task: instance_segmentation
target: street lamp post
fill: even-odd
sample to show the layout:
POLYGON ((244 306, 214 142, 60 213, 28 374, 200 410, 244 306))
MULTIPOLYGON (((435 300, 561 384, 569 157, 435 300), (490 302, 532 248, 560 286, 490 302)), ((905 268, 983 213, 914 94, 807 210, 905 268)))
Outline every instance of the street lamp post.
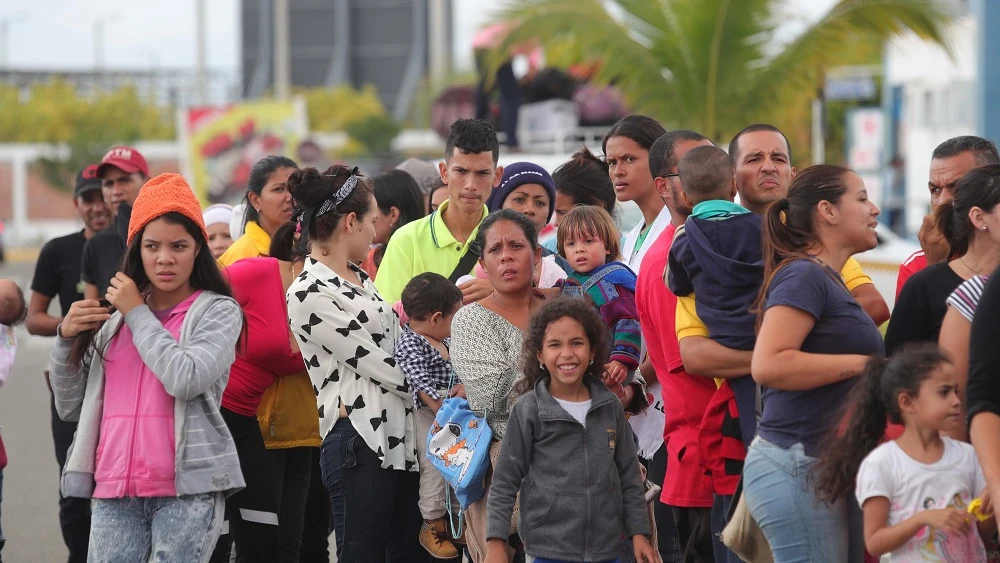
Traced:
POLYGON ((290 79, 289 40, 289 0, 274 0, 274 61, 275 97, 281 101, 288 100, 290 79))
POLYGON ((0 68, 7 69, 10 67, 10 30, 11 24, 23 22, 26 18, 26 14, 23 10, 12 16, 6 16, 0 17, 0 68))
POLYGON ((100 72, 104 70, 105 64, 105 33, 106 25, 117 19, 117 14, 112 13, 99 15, 93 20, 94 64, 95 71, 100 72))

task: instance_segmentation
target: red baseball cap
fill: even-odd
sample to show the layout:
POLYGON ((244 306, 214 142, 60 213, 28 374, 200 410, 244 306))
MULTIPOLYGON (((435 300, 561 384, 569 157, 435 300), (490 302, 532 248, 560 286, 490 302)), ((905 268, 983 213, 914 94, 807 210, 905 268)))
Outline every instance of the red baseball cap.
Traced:
POLYGON ((97 170, 98 177, 102 178, 110 166, 116 167, 128 174, 138 172, 142 172, 145 176, 149 177, 149 168, 146 160, 141 153, 132 147, 122 146, 118 146, 113 148, 103 157, 100 165, 97 170))

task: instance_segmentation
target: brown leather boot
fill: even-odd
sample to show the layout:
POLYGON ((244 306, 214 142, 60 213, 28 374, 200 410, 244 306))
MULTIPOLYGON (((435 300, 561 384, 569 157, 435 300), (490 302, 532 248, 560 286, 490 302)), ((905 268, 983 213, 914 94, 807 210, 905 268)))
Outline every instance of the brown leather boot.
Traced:
POLYGON ((419 541, 422 546, 436 559, 451 559, 458 556, 459 552, 452 541, 445 519, 441 518, 430 521, 424 521, 420 532, 419 541))

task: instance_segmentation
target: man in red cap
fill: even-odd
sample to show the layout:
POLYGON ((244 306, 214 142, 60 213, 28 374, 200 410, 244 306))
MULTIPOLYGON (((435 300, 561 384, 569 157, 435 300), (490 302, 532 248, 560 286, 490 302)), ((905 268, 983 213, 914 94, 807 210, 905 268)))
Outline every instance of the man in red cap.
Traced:
MULTIPOLYGON (((32 291, 28 308, 26 327, 30 334, 50 337, 56 335, 56 328, 68 311, 72 303, 83 298, 79 258, 87 241, 100 231, 108 228, 111 222, 111 215, 102 195, 102 184, 97 175, 97 165, 90 165, 79 173, 73 194, 75 206, 84 224, 83 230, 49 241, 43 246, 37 262, 31 284, 32 291), (61 312, 54 315, 49 313, 50 304, 57 296, 61 312)), ((59 519, 63 537, 69 552, 68 563, 86 563, 90 530, 90 500, 59 496, 59 519)), ((51 429, 58 463, 63 466, 77 426, 76 422, 62 421, 56 412, 54 402, 50 405, 51 413, 51 429)), ((48 371, 44 378, 48 383, 48 371)))
POLYGON ((88 299, 99 299, 103 297, 112 278, 120 268, 120 262, 127 248, 126 241, 132 205, 149 176, 148 163, 141 153, 132 147, 118 146, 111 149, 103 158, 96 172, 102 183, 103 196, 114 217, 112 226, 94 235, 84 247, 81 269, 81 278, 84 283, 84 297, 88 299))

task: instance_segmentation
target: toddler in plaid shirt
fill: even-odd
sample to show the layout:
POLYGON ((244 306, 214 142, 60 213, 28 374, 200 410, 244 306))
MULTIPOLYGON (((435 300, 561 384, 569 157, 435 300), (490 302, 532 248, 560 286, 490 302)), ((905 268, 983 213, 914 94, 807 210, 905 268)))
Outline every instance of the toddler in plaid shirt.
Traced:
MULTIPOLYGON (((444 480, 430 462, 426 454, 427 434, 445 397, 441 392, 447 392, 452 371, 448 347, 453 317, 462 304, 463 296, 457 286, 439 274, 425 273, 413 278, 403 290, 401 298, 402 305, 409 320, 395 346, 394 356, 413 392, 417 429, 417 452, 420 465, 419 506, 424 521, 420 534, 420 543, 434 558, 447 559, 457 557, 460 553, 450 539, 445 518, 445 496, 447 492, 444 480)), ((456 380, 451 390, 451 396, 464 396, 464 386, 456 380)))

